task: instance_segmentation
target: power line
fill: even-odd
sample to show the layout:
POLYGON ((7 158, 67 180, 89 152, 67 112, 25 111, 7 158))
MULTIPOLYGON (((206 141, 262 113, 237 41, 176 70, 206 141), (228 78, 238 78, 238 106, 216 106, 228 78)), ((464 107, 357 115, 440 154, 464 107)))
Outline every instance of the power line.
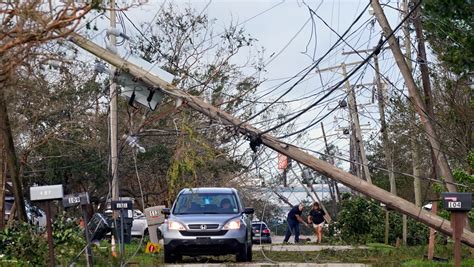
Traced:
MULTIPOLYGON (((366 7, 363 12, 362 11, 356 19, 348 28, 338 40, 333 44, 329 50, 314 63, 310 66, 305 69, 306 73, 300 78, 288 89, 275 100, 274 102, 278 101, 293 90, 295 87, 297 85, 312 71, 317 67, 322 60, 323 59, 337 46, 342 39, 351 29, 358 21, 369 7, 370 3, 366 6, 366 7)), ((272 104, 270 104, 245 121, 244 120, 241 124, 245 123, 251 120, 266 111, 272 104)), ((288 82, 287 80, 285 83, 288 82)), ((325 98, 324 96, 323 99, 325 98)))
MULTIPOLYGON (((274 130, 290 122, 305 113, 322 100, 331 94, 340 86, 346 81, 353 75, 375 55, 378 54, 383 46, 395 33, 411 15, 417 7, 415 7, 392 31, 385 39, 381 38, 378 45, 377 44, 376 48, 363 60, 364 61, 355 68, 342 80, 337 84, 325 95, 320 99, 311 105, 302 110, 301 112, 286 121, 281 123, 258 134, 264 134, 274 130)), ((344 33, 342 36, 338 35, 340 38, 338 39, 347 42, 343 39, 344 37, 344 33)), ((362 12, 360 16, 362 16, 362 12)))

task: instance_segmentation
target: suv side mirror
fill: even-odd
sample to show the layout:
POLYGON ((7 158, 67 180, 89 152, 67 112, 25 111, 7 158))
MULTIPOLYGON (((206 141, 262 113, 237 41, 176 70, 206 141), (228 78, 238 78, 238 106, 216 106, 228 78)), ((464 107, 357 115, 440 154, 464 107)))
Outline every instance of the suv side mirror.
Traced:
POLYGON ((254 212, 254 208, 247 207, 245 208, 244 209, 243 213, 246 214, 253 214, 254 212))
POLYGON ((161 212, 162 214, 166 215, 170 215, 170 209, 168 208, 163 208, 161 212))

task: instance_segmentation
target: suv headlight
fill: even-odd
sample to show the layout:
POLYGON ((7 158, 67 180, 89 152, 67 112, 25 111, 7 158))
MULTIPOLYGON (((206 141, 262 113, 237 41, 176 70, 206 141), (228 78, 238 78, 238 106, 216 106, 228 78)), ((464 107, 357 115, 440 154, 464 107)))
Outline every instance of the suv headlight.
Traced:
POLYGON ((171 230, 185 230, 185 228, 183 224, 179 222, 176 221, 168 220, 168 229, 171 230))
POLYGON ((235 219, 237 220, 232 220, 228 222, 224 225, 223 230, 233 230, 240 229, 241 224, 241 220, 239 219, 235 219))

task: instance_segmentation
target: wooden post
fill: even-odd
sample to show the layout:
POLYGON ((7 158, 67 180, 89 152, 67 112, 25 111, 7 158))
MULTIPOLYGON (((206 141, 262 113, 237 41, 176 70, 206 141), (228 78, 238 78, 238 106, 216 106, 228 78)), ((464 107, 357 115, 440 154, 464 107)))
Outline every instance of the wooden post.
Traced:
POLYGON ((460 267, 461 265, 461 236, 464 229, 464 224, 465 226, 467 216, 467 212, 451 212, 451 225, 453 229, 453 235, 452 237, 454 241, 454 259, 455 267, 460 267))
POLYGON ((385 207, 385 229, 384 242, 387 246, 388 245, 389 235, 389 211, 387 207, 385 207))
POLYGON ((55 266, 55 262, 54 247, 52 232, 51 211, 51 207, 49 199, 47 202, 46 200, 46 216, 47 230, 47 234, 49 253, 49 258, 50 266, 53 267, 55 266))
MULTIPOLYGON (((428 255, 428 257, 427 255, 428 260, 433 260, 434 255, 435 243, 436 231, 434 228, 430 228, 429 233, 429 234, 428 255)), ((437 214, 438 204, 438 202, 437 201, 433 201, 432 204, 431 212, 435 215, 437 214)))

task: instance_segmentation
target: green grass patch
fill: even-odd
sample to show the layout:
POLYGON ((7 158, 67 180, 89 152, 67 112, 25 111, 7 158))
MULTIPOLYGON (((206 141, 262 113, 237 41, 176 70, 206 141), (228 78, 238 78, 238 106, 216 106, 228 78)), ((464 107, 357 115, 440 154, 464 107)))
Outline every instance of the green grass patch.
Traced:
MULTIPOLYGON (((376 243, 371 243, 366 245, 367 249, 358 248, 346 250, 340 250, 328 249, 320 251, 301 252, 287 251, 253 251, 253 262, 267 263, 275 262, 290 263, 356 263, 369 264, 373 266, 453 266, 452 259, 453 254, 451 245, 445 246, 438 245, 436 248, 435 256, 451 260, 446 263, 432 262, 425 260, 425 255, 427 250, 426 246, 403 246, 398 248, 376 243)), ((145 250, 146 243, 139 244, 138 240, 134 240, 131 244, 126 244, 123 260, 131 266, 158 266, 163 265, 163 253, 147 254, 145 250)), ((110 243, 106 242, 102 242, 99 247, 94 247, 94 265, 99 266, 116 266, 120 265, 120 258, 115 258, 111 256, 110 243)), ((216 257, 183 257, 182 263, 220 263, 231 264, 235 263, 235 257, 231 255, 216 257)), ((474 266, 474 260, 466 247, 463 247, 463 266, 474 266)), ((76 262, 78 266, 86 266, 85 255, 81 255, 76 262)), ((274 247, 282 246, 278 244, 274 247)))

